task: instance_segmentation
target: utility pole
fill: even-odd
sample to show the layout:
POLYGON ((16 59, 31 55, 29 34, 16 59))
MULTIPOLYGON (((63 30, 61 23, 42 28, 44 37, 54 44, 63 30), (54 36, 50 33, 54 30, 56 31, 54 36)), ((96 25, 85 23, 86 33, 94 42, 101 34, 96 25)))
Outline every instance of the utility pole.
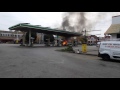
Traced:
POLYGON ((16 42, 18 45, 18 30, 17 32, 17 36, 16 34, 17 37, 16 40, 17 38, 16 42))
MULTIPOLYGON (((85 40, 87 40, 86 33, 86 28, 85 31, 85 40)), ((84 42, 87 43, 87 41, 84 42)))
POLYGON ((87 33, 86 29, 83 31, 81 32, 85 32, 84 38, 85 38, 84 44, 83 42, 82 44, 82 52, 85 53, 87 52, 87 42, 86 31, 87 33))
MULTIPOLYGON (((81 32, 85 32, 84 36, 85 40, 87 40, 87 36, 86 33, 87 35, 86 31, 87 33, 86 29, 81 32)), ((86 41, 83 43, 88 43, 86 41)))

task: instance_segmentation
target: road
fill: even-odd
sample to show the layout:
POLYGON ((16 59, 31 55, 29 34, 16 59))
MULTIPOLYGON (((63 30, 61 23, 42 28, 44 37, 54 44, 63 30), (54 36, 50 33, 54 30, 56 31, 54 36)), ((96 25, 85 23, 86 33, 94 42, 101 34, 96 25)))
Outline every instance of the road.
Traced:
POLYGON ((99 58, 100 57, 95 56, 85 55, 69 53, 54 51, 60 47, 36 47, 32 48, 26 47, 20 47, 19 45, 11 44, 0 44, 0 78, 120 78, 120 62, 118 61, 104 61, 99 58))

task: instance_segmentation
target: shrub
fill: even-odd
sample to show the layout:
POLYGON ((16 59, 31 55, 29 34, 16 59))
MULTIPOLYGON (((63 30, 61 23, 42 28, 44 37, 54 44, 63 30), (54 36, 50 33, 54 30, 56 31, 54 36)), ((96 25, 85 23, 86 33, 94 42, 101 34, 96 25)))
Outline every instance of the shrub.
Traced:
POLYGON ((64 51, 69 52, 74 52, 73 48, 71 47, 73 46, 67 46, 67 48, 63 49, 60 50, 62 51, 66 52, 64 51))

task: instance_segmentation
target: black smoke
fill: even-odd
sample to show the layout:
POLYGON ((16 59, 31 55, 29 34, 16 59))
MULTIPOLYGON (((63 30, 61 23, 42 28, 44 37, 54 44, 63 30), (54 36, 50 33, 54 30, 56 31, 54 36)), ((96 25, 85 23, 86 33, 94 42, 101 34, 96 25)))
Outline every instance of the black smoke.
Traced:
POLYGON ((98 23, 102 20, 104 20, 109 17, 109 19, 113 20, 112 19, 112 16, 119 15, 120 15, 120 12, 93 12, 95 13, 87 12, 66 12, 65 14, 64 12, 63 19, 61 27, 65 30, 71 31, 75 32, 74 31, 82 33, 81 32, 85 29, 87 29, 89 31, 98 23), (91 13, 93 18, 94 17, 96 18, 92 19, 86 18, 87 14, 89 16, 91 13), (74 23, 69 20, 72 18, 76 19, 75 20, 75 22, 74 23), (73 23, 73 25, 70 24, 73 23))
MULTIPOLYGON (((86 25, 86 21, 87 19, 85 17, 85 12, 67 12, 64 16, 63 18, 62 27, 65 31, 66 29, 70 31, 77 31, 75 30, 79 31, 83 29, 83 27, 84 29, 86 25), (76 21, 77 21, 74 26, 71 26, 70 23, 70 19, 74 14, 77 18, 76 21)), ((73 16, 73 18, 74 18, 74 17, 73 16)))

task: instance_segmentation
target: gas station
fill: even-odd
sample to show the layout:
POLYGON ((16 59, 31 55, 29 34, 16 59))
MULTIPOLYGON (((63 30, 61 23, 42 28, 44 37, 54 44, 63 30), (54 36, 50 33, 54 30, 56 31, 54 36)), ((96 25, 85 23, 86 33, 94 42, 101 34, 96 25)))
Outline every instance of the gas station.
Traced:
POLYGON ((28 46, 31 46, 31 42, 32 44, 31 40, 32 42, 34 38, 32 37, 31 36, 32 31, 33 32, 40 33, 49 34, 56 35, 58 38, 58 36, 62 36, 68 38, 74 37, 77 36, 81 36, 81 34, 76 32, 71 32, 63 30, 53 29, 49 27, 43 27, 40 25, 32 25, 28 23, 19 23, 19 24, 9 27, 9 30, 14 30, 23 32, 23 42, 22 40, 24 46, 25 44, 25 38, 26 34, 24 33, 29 32, 29 42, 28 46))

